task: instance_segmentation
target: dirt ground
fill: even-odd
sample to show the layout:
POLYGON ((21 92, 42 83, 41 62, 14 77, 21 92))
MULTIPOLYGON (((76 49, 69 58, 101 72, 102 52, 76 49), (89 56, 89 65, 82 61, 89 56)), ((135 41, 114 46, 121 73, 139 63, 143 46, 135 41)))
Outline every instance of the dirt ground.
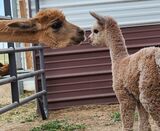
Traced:
MULTIPOLYGON (((87 125, 85 131, 121 131, 121 122, 114 122, 112 118, 111 117, 114 113, 119 111, 119 105, 90 105, 73 107, 65 109, 50 112, 49 119, 44 121, 39 117, 36 114, 36 105, 34 101, 30 103, 22 106, 18 108, 1 115, 0 118, 0 131, 28 131, 34 127, 35 127, 52 120, 66 120, 70 123, 83 124, 87 125)), ((151 119, 152 127, 153 131, 159 131, 154 122, 151 119)), ((138 120, 135 120, 134 129, 136 131, 138 131, 138 120)))
MULTIPOLYGON (((112 117, 116 112, 119 112, 119 105, 88 105, 71 107, 66 109, 58 110, 49 112, 49 119, 43 121, 40 116, 37 115, 36 110, 36 103, 37 102, 33 101, 29 103, 19 107, 15 109, 1 115, 0 116, 0 131, 28 131, 34 127, 40 126, 41 125, 49 121, 60 120, 65 120, 70 123, 78 124, 82 124, 86 127, 85 131, 121 131, 121 121, 116 121, 116 123, 112 117)), ((11 102, 10 95, 10 85, 7 85, 3 87, 0 87, 0 108, 7 104, 11 102)), ((151 122, 152 127, 153 131, 160 131, 153 121, 154 120, 150 120, 151 122)), ((134 131, 138 131, 138 120, 139 119, 135 118, 134 129, 134 131)), ((21 96, 22 99, 27 96, 32 94, 30 93, 24 94, 26 95, 21 96)))
POLYGON ((10 103, 11 101, 11 91, 10 84, 4 84, 6 85, 1 85, 0 88, 0 105, 2 105, 6 103, 10 103))

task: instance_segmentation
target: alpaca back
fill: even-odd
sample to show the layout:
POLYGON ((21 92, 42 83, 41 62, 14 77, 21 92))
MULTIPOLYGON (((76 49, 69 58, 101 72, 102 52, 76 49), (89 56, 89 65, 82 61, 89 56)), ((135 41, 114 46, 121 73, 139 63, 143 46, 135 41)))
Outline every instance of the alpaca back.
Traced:
POLYGON ((142 77, 143 71, 145 74, 146 70, 148 70, 152 71, 152 75, 149 76, 149 79, 153 79, 151 80, 156 86, 159 82, 156 80, 160 80, 158 77, 160 77, 156 74, 160 74, 160 48, 152 47, 148 47, 142 49, 137 52, 122 59, 120 60, 122 61, 115 63, 116 64, 112 65, 113 73, 113 85, 118 85, 122 84, 122 87, 128 88, 132 94, 135 94, 135 96, 138 100, 139 95, 139 91, 138 87, 140 86, 140 77, 142 77))
POLYGON ((160 72, 160 48, 156 48, 155 55, 155 61, 157 66, 160 72))
POLYGON ((160 71, 160 48, 158 47, 147 47, 149 48, 144 48, 139 51, 140 52, 142 53, 139 54, 141 59, 141 63, 139 64, 142 64, 141 67, 142 68, 146 65, 152 64, 155 65, 154 69, 155 67, 157 71, 160 71))

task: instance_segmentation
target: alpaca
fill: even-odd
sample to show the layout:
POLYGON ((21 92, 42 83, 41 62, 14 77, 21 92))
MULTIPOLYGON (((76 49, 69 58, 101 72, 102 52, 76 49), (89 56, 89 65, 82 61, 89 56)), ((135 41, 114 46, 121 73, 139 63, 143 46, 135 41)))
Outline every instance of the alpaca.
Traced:
POLYGON ((160 48, 150 47, 142 49, 134 54, 129 55, 126 47, 124 38, 120 29, 116 21, 112 17, 108 16, 101 16, 93 12, 89 13, 95 18, 97 22, 93 27, 92 32, 89 37, 89 39, 92 43, 92 45, 96 46, 100 46, 109 47, 112 64, 113 89, 115 93, 120 104, 120 108, 123 128, 123 131, 133 131, 134 115, 135 109, 137 106, 140 118, 139 123, 139 131, 151 131, 151 127, 149 123, 149 113, 153 119, 157 124, 160 129, 160 48))
POLYGON ((9 64, 4 64, 0 63, 0 77, 6 75, 10 74, 9 73, 9 64))
POLYGON ((84 31, 79 27, 68 22, 65 18, 65 17, 61 11, 57 9, 46 9, 39 12, 35 15, 35 17, 29 19, 9 20, 0 20, 0 42, 17 42, 36 43, 41 43, 52 48, 61 48, 66 47, 72 45, 76 45, 80 43, 80 42, 84 40, 84 31))

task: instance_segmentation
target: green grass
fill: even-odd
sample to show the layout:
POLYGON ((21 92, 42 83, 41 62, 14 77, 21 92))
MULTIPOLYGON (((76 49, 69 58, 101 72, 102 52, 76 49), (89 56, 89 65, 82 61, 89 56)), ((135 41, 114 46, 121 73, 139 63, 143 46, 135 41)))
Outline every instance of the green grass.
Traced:
POLYGON ((111 116, 111 117, 114 123, 115 122, 121 121, 121 117, 119 112, 114 112, 111 116))
MULTIPOLYGON (((111 115, 111 119, 114 121, 112 122, 116 122, 121 121, 121 117, 119 112, 115 112, 111 115)), ((135 121, 138 121, 138 113, 136 112, 135 111, 134 116, 135 121)))
POLYGON ((34 113, 35 114, 31 114, 23 119, 21 122, 21 123, 32 122, 37 118, 38 118, 38 115, 34 113))
POLYGON ((59 121, 61 120, 55 120, 57 121, 52 121, 42 125, 38 127, 35 127, 29 131, 76 131, 74 130, 79 131, 85 131, 83 130, 87 127, 83 124, 70 124, 66 121, 64 120, 59 121))

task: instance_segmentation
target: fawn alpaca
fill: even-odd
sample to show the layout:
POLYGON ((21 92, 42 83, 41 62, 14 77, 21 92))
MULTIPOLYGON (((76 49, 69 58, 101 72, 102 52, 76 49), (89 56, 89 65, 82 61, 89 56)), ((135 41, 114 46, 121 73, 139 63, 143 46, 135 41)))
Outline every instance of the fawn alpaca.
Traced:
MULTIPOLYGON (((78 44, 82 41, 84 40, 84 31, 79 27, 70 23, 66 20, 64 15, 60 10, 56 9, 46 9, 37 13, 35 17, 29 19, 9 20, 0 20, 0 42, 18 42, 37 43, 43 44, 45 45, 52 48, 61 48, 73 45, 77 45, 78 44)), ((8 65, 4 65, 4 67, 1 63, 0 68, 0 75, 2 76, 8 74, 9 70, 9 66, 8 65)))
POLYGON ((11 20, 0 20, 0 42, 18 42, 37 43, 41 43, 52 48, 61 48, 76 44, 78 44, 82 41, 84 40, 84 31, 80 28, 79 27, 68 22, 65 18, 65 17, 61 11, 57 9, 46 9, 37 13, 35 17, 29 19, 11 20))
POLYGON ((121 115, 123 127, 123 131, 133 131, 134 116, 135 108, 138 107, 139 117, 139 131, 151 131, 151 127, 149 123, 149 113, 153 119, 157 124, 160 129, 160 48, 152 47, 142 49, 134 54, 129 55, 126 47, 124 38, 120 29, 116 21, 112 17, 108 16, 101 16, 93 12, 89 13, 97 20, 96 24, 93 27, 91 35, 89 37, 93 45, 98 46, 104 46, 109 47, 112 64, 113 89, 114 90, 120 104, 121 115))

